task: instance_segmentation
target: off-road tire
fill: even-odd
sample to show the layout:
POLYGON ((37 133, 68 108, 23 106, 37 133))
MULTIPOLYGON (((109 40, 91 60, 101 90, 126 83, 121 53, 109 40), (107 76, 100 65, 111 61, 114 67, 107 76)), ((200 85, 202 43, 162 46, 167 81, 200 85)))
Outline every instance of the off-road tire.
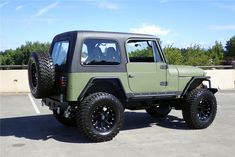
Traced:
POLYGON ((189 127, 193 129, 200 129, 207 128, 213 121, 216 115, 217 109, 217 104, 216 99, 213 93, 210 91, 206 89, 195 89, 191 91, 190 91, 186 97, 185 100, 182 111, 183 117, 189 127))
POLYGON ((106 93, 98 92, 99 93, 94 93, 86 97, 81 103, 78 107, 77 114, 77 124, 79 128, 87 137, 89 139, 94 142, 102 142, 112 140, 119 132, 123 125, 124 117, 124 109, 120 101, 114 96, 110 94, 106 93))
POLYGON ((55 84, 55 68, 52 60, 49 53, 38 53, 35 52, 31 53, 28 64, 28 74, 29 84, 32 95, 36 98, 44 98, 49 96, 52 92, 53 85, 55 84))
POLYGON ((166 104, 161 104, 157 106, 153 106, 151 107, 146 109, 146 112, 150 115, 154 117, 164 117, 168 115, 170 113, 171 109, 170 105, 166 104))
POLYGON ((54 110, 52 111, 54 116, 57 121, 66 126, 72 127, 76 127, 77 125, 76 119, 75 115, 74 117, 67 117, 69 118, 64 117, 64 110, 61 109, 60 113, 58 114, 56 110, 54 110))

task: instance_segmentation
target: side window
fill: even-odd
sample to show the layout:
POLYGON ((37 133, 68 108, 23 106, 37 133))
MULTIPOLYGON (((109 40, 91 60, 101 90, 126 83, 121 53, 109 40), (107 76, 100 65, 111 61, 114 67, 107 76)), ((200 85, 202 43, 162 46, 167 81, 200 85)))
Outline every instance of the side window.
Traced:
POLYGON ((129 58, 130 62, 154 62, 154 54, 152 41, 144 40, 130 40, 132 41, 128 41, 127 46, 126 44, 127 51, 129 58))
POLYGON ((88 54, 87 45, 85 44, 83 44, 81 56, 81 63, 83 63, 87 60, 88 56, 88 54))
POLYGON ((52 59, 54 64, 57 65, 55 64, 59 65, 62 65, 66 63, 67 57, 69 46, 69 41, 58 41, 60 42, 56 42, 54 45, 52 52, 52 59))
POLYGON ((120 51, 118 45, 118 44, 116 41, 107 39, 88 39, 86 40, 85 40, 82 47, 81 58, 81 64, 84 65, 116 65, 120 64, 120 51))
POLYGON ((127 52, 129 57, 129 61, 132 62, 162 62, 162 59, 158 49, 157 46, 156 42, 151 40, 131 40, 126 43, 127 52))
POLYGON ((156 62, 163 62, 162 56, 160 55, 160 51, 159 50, 156 42, 153 42, 154 46, 153 44, 155 53, 155 58, 156 62))

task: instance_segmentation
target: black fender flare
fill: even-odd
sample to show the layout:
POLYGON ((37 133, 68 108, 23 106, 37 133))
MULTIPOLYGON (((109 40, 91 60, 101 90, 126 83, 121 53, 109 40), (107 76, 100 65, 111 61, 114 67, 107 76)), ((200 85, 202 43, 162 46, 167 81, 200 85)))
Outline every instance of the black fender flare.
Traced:
POLYGON ((121 80, 117 77, 107 77, 103 78, 102 76, 102 78, 96 77, 92 77, 88 82, 83 90, 78 97, 78 101, 81 101, 83 99, 90 88, 97 83, 102 82, 104 82, 112 84, 114 88, 115 87, 117 90, 117 87, 120 92, 119 94, 121 94, 123 98, 124 99, 126 100, 127 98, 126 93, 122 84, 121 80))
POLYGON ((206 88, 209 90, 214 94, 219 90, 215 88, 211 88, 211 84, 210 77, 208 76, 203 76, 201 77, 192 77, 190 81, 189 81, 181 94, 181 98, 183 98, 186 94, 189 90, 190 91, 200 85, 203 81, 207 81, 209 85, 210 86, 206 88))

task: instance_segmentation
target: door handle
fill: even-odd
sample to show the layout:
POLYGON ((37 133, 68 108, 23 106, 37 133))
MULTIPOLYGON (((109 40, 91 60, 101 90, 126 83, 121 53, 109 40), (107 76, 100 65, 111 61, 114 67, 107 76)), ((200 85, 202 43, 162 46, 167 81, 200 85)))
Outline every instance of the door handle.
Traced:
POLYGON ((127 76, 130 78, 134 78, 134 75, 130 74, 127 76))
POLYGON ((166 64, 162 65, 160 65, 160 69, 168 69, 168 65, 166 64))

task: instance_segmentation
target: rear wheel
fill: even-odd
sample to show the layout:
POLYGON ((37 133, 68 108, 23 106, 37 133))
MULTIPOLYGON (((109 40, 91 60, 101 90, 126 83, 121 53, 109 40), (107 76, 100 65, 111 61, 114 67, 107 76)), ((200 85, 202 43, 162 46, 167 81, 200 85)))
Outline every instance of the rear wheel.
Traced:
POLYGON ((150 115, 154 117, 164 117, 168 115, 170 113, 171 109, 170 105, 166 104, 161 104, 159 105, 153 106, 149 108, 146 109, 146 112, 150 115))
POLYGON ((95 142, 99 142, 112 140, 119 132, 122 127, 123 123, 124 111, 123 107, 119 100, 114 96, 110 94, 106 93, 104 93, 98 92, 100 93, 95 93, 90 95, 84 99, 80 105, 78 106, 77 115, 77 124, 83 133, 91 140, 95 142))
POLYGON ((216 115, 217 109, 217 104, 216 99, 213 93, 210 91, 206 89, 194 89, 186 96, 185 103, 183 106, 183 110, 182 111, 184 120, 185 120, 187 124, 190 128, 199 129, 207 128, 213 121, 216 115))

